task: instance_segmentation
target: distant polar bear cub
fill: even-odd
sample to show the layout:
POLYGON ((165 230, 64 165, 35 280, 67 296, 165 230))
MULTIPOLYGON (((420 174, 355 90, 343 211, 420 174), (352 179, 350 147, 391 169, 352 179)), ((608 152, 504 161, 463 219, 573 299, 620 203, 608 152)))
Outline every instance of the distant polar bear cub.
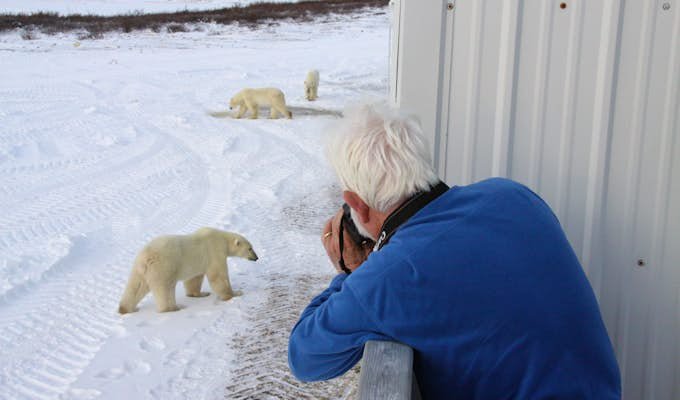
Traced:
POLYGON ((137 254, 126 288, 119 305, 119 314, 135 312, 137 305, 148 292, 152 291, 158 312, 176 311, 175 288, 178 281, 183 281, 187 296, 192 297, 202 297, 210 294, 200 291, 204 275, 206 275, 211 287, 222 300, 229 300, 234 294, 230 284, 226 261, 227 256, 237 256, 254 261, 258 258, 248 240, 238 234, 211 228, 202 228, 189 235, 173 235, 161 236, 152 240, 137 254))
POLYGON ((308 101, 312 101, 317 99, 318 97, 319 73, 317 70, 310 70, 307 74, 304 84, 305 84, 305 96, 308 101))
POLYGON ((247 110, 251 112, 250 119, 257 119, 258 115, 258 105, 270 106, 271 119, 277 118, 277 112, 289 119, 292 118, 292 113, 286 107, 284 94, 280 89, 274 88, 260 88, 254 89, 250 88, 246 88, 235 94, 230 100, 230 109, 239 106, 239 111, 235 117, 240 118, 244 115, 247 110))

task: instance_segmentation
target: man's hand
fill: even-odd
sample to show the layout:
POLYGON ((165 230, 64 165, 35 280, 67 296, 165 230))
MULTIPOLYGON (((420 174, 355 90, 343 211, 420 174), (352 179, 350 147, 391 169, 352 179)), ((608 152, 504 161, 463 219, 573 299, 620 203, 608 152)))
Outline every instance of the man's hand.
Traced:
MULTIPOLYGON (((343 272, 340 267, 338 262, 340 258, 339 233, 340 222, 343 215, 342 207, 335 216, 327 221, 322 232, 321 240, 331 261, 338 272, 343 272)), ((343 251, 342 255, 344 260, 345 266, 352 271, 356 270, 367 258, 372 250, 372 245, 368 244, 363 246, 355 244, 352 240, 350 235, 345 231, 343 235, 343 251)))

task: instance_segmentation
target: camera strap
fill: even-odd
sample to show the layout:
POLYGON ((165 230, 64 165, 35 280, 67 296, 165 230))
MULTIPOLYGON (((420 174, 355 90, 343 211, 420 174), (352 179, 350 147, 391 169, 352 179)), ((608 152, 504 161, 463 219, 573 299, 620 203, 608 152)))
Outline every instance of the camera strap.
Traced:
POLYGON ((397 209, 389 215, 383 224, 379 237, 372 251, 380 250, 390 239, 400 226, 410 219, 413 215, 423 208, 432 201, 447 191, 450 187, 440 180, 436 185, 432 186, 429 191, 418 192, 406 201, 397 209))
POLYGON ((344 261, 343 253, 344 247, 344 232, 345 228, 344 223, 344 218, 341 218, 339 228, 339 247, 340 257, 338 263, 342 271, 348 275, 352 273, 352 272, 346 265, 344 261))

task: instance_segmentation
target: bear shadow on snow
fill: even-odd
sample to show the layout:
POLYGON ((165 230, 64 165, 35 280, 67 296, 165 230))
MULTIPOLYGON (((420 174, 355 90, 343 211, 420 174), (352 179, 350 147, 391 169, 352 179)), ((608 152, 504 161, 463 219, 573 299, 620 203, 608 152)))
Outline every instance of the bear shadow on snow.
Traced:
MULTIPOLYGON (((340 118, 344 115, 341 111, 319 108, 304 107, 292 106, 287 106, 287 109, 297 116, 326 116, 340 118)), ((228 111, 214 111, 209 113, 207 114, 215 118, 229 118, 233 117, 232 113, 228 111)), ((264 107, 258 107, 259 113, 266 113, 267 109, 264 107)))

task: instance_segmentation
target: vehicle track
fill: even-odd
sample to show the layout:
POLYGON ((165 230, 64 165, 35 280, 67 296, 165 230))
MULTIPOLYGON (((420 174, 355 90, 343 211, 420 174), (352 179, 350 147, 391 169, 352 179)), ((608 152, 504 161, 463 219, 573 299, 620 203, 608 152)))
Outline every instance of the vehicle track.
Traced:
POLYGON ((333 275, 328 275, 332 270, 319 245, 319 233, 326 219, 338 210, 340 189, 336 186, 324 184, 331 179, 327 172, 313 167, 320 164, 320 141, 298 136, 295 140, 289 140, 292 134, 271 123, 261 125, 258 137, 266 136, 267 143, 276 144, 260 152, 272 151, 272 154, 258 154, 257 160, 247 160, 250 167, 249 184, 270 187, 281 202, 267 207, 266 201, 259 207, 248 201, 240 202, 236 195, 236 210, 250 208, 249 213, 256 226, 268 226, 273 228, 259 233, 259 240, 267 243, 267 261, 270 267, 260 275, 263 285, 261 289, 266 295, 266 300, 251 305, 244 314, 247 318, 247 326, 227 342, 235 357, 231 364, 234 368, 226 371, 228 382, 223 396, 227 399, 352 399, 358 379, 356 368, 341 377, 327 382, 303 383, 293 377, 288 367, 287 354, 288 337, 301 312, 312 298, 325 288, 333 275), (270 173, 279 165, 300 165, 279 175, 270 173), (318 264, 318 273, 309 274, 309 267, 318 264), (272 175, 277 177, 271 182, 261 182, 262 176, 270 180, 272 175), (295 159, 294 163, 288 162, 288 158, 295 159))
MULTIPOLYGON (((36 171, 45 184, 21 188, 25 192, 0 215, 0 251, 6 259, 16 259, 17 266, 14 270, 30 270, 32 274, 23 276, 23 281, 13 276, 3 277, 12 280, 11 286, 0 293, 0 340, 4 362, 0 369, 0 399, 51 399, 65 396, 70 386, 88 365, 108 338, 121 333, 121 321, 115 310, 133 258, 140 244, 151 236, 180 229, 191 223, 209 225, 220 213, 214 194, 210 199, 208 178, 201 158, 173 136, 150 124, 141 128, 151 139, 139 152, 99 154, 88 159, 96 164, 67 160, 31 165, 29 160, 21 167, 30 172, 36 171), (55 238, 62 238, 67 248, 62 258, 54 260, 36 250, 36 244, 49 242, 55 238), (138 226, 130 225, 129 220, 138 221, 138 226), (102 160, 104 165, 97 167, 96 163, 102 160)), ((31 131, 12 132, 15 142, 38 140, 31 131)), ((77 125, 78 121, 64 123, 77 125)))
MULTIPOLYGON (((42 70, 33 70, 38 82, 20 82, 28 87, 0 89, 0 117, 10 119, 12 131, 0 130, 0 275, 0 316, 0 399, 92 399, 134 393, 130 398, 186 399, 190 398, 313 399, 352 398, 356 382, 356 368, 334 381, 304 385, 289 374, 286 356, 288 334, 308 300, 325 288, 333 271, 318 241, 322 223, 338 209, 340 193, 324 163, 320 137, 324 131, 311 124, 321 116, 301 108, 293 120, 232 121, 205 116, 206 105, 225 103, 236 82, 276 79, 302 84, 297 77, 280 78, 280 72, 292 67, 283 57, 251 73, 251 49, 272 48, 260 31, 236 42, 219 35, 196 38, 205 54, 182 38, 146 39, 125 48, 127 42, 104 39, 73 50, 70 43, 62 43, 74 60, 88 50, 94 68, 83 68, 73 60, 53 67, 61 78, 43 80, 42 70), (166 233, 185 233, 206 225, 240 232, 251 238, 261 259, 245 268, 233 262, 233 286, 244 294, 224 304, 213 297, 181 300, 190 308, 173 315, 155 315, 150 297, 144 300, 138 315, 120 317, 115 310, 136 252, 151 237, 166 233), (161 329, 168 326, 188 331, 174 337, 161 329), (233 53, 222 51, 226 44, 244 48, 233 53), (140 64, 140 57, 153 61, 150 66, 140 64), (242 65, 230 61, 243 57, 242 65)), ((344 78, 343 66, 334 65, 328 80, 328 94, 344 99, 385 82, 360 76, 363 83, 344 78)), ((288 39, 316 48, 305 33, 295 30, 288 39)), ((42 46, 41 41, 17 44, 31 58, 31 47, 42 46)), ((348 24, 343 20, 325 31, 346 31, 348 24)), ((272 28, 265 38, 279 41, 279 32, 272 28)), ((351 30, 365 29, 352 19, 351 30)), ((340 109, 332 100, 327 106, 340 109)))
POLYGON ((239 366, 231 372, 229 379, 231 383, 226 386, 225 398, 234 400, 249 399, 345 399, 355 398, 359 367, 357 366, 340 377, 325 382, 305 383, 298 380, 290 373, 287 360, 288 341, 290 330, 297 320, 301 311, 305 308, 313 296, 317 295, 321 287, 330 280, 331 276, 295 276, 280 274, 271 274, 266 285, 267 300, 249 315, 250 325, 246 332, 236 335, 230 345, 237 353, 235 364, 239 366))
POLYGON ((327 285, 331 278, 332 267, 323 254, 319 242, 319 233, 324 223, 339 207, 340 191, 337 186, 327 183, 331 180, 330 171, 320 169, 322 154, 319 139, 295 132, 296 127, 288 122, 266 120, 254 127, 251 121, 235 121, 224 136, 221 147, 220 161, 210 163, 228 171, 222 180, 234 188, 229 200, 229 212, 224 215, 222 225, 251 237, 261 259, 252 271, 257 274, 255 286, 237 288, 256 295, 255 299, 247 296, 237 299, 242 302, 239 314, 243 318, 236 334, 225 336, 224 332, 233 329, 234 318, 225 313, 210 326, 195 333, 181 346, 182 352, 169 354, 163 362, 170 368, 180 367, 175 378, 152 389, 152 398, 297 399, 338 399, 351 398, 357 382, 356 370, 330 382, 307 384, 298 381, 290 373, 287 362, 287 348, 288 334, 307 303, 327 285), (310 266, 317 264, 320 272, 309 274, 310 266), (215 337, 221 337, 222 347, 215 347, 215 337), (251 227, 263 227, 255 232, 250 232, 251 227))
MULTIPOLYGON (((0 342, 6 362, 0 369, 0 398, 25 399, 73 398, 91 393, 71 387, 109 338, 124 334, 125 328, 114 310, 133 258, 141 243, 160 233, 192 230, 200 226, 220 224, 238 230, 246 226, 279 226, 282 220, 290 221, 290 232, 264 232, 258 235, 258 243, 276 243, 267 247, 273 269, 288 261, 290 256, 277 236, 282 234, 305 241, 318 240, 316 230, 336 207, 330 203, 338 188, 325 188, 309 193, 303 182, 318 181, 320 171, 308 170, 302 166, 318 164, 317 148, 311 144, 301 147, 278 132, 280 128, 273 126, 254 132, 247 126, 238 127, 225 139, 213 133, 196 133, 180 119, 170 117, 151 121, 138 129, 153 138, 135 153, 101 155, 102 166, 67 161, 25 166, 25 171, 44 175, 44 180, 31 189, 23 188, 22 199, 11 204, 10 212, 0 216, 0 250, 35 272, 41 264, 45 269, 16 283, 0 297, 0 342), (64 239, 68 246, 65 256, 53 262, 36 254, 35 243, 42 243, 56 237, 64 239), (207 149, 213 149, 218 142, 223 147, 207 168, 203 161, 207 149), (249 186, 253 189, 233 194, 231 188, 249 186), (59 167, 77 170, 73 178, 59 167), (94 225, 106 228, 88 232, 94 225)), ((239 398, 286 395, 290 398, 342 398, 351 387, 339 382, 329 385, 302 385, 290 376, 285 359, 285 335, 277 335, 275 348, 245 344, 247 351, 256 351, 276 368, 267 374, 271 384, 257 384, 251 380, 238 381, 239 398)), ((232 364, 217 361, 199 346, 214 346, 214 335, 220 335, 221 325, 230 324, 230 316, 224 313, 211 325, 197 331, 186 345, 190 352, 180 364, 182 377, 196 377, 198 381, 213 380, 218 393, 225 389, 219 378, 231 374, 232 364)), ((273 327, 287 333, 311 294, 312 279, 322 283, 327 277, 299 278, 311 282, 293 295, 283 295, 286 285, 297 285, 297 281, 272 281, 266 270, 260 275, 269 302, 288 298, 290 313, 272 319, 273 327)), ((197 391, 184 379, 154 392, 176 397, 197 391)), ((258 331, 271 332, 269 316, 256 304, 252 310, 262 320, 248 319, 258 331)), ((234 342, 225 337, 225 351, 240 352, 239 341, 247 340, 244 336, 234 342)), ((123 369, 148 368, 142 360, 127 360, 123 369)), ((104 379, 114 379, 125 371, 112 370, 99 375, 104 379)), ((166 362, 172 364, 175 353, 167 355, 166 362)), ((290 270, 294 275, 300 268, 293 266, 290 270)))

